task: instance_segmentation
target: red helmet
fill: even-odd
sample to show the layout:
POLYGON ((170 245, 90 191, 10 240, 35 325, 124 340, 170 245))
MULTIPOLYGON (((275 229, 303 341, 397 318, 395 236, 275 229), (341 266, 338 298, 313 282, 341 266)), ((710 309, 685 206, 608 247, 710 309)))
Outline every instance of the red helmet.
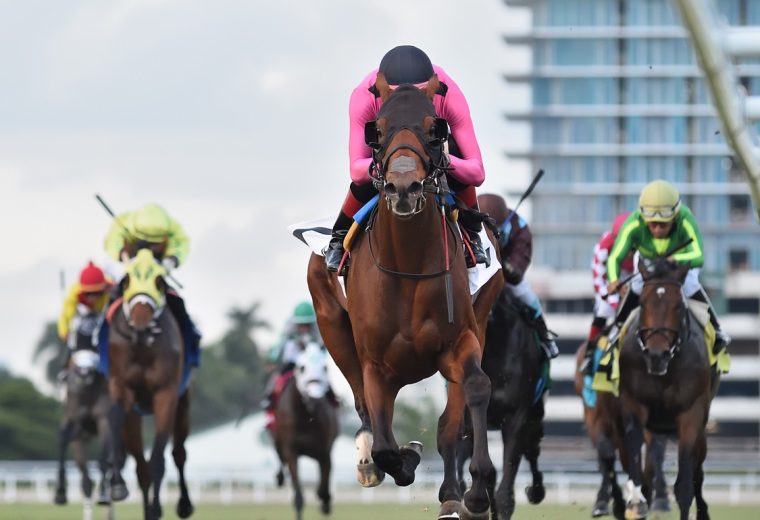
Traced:
POLYGON ((613 237, 617 237, 621 227, 630 214, 630 212, 625 212, 618 214, 615 218, 613 222, 612 229, 612 233, 613 237))
POLYGON ((82 292, 98 292, 106 290, 111 285, 100 268, 99 268, 91 260, 84 269, 80 272, 79 281, 82 292))

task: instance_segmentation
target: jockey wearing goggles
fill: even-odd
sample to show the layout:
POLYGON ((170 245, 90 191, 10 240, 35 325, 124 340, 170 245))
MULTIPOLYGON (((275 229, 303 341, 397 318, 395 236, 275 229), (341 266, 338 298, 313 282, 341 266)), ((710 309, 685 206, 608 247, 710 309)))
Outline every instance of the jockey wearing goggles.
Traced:
MULTIPOLYGON (((124 261, 135 256, 140 249, 150 249, 157 262, 161 262, 168 273, 184 263, 189 250, 189 239, 181 225, 175 220, 160 206, 150 202, 135 211, 122 213, 116 217, 105 239, 105 248, 108 255, 118 261, 124 261)), ((186 361, 190 366, 198 366, 200 361, 200 334, 186 310, 184 301, 172 287, 167 291, 166 302, 177 320, 184 340, 186 361)), ((101 328, 99 339, 102 354, 107 342, 107 323, 101 328)), ((121 296, 121 289, 119 285, 113 297, 121 296)))
MULTIPOLYGON (((440 86, 433 100, 437 115, 447 120, 450 127, 450 135, 447 142, 451 154, 448 158, 453 169, 447 176, 449 186, 461 202, 469 208, 478 209, 475 187, 481 185, 485 178, 483 164, 468 105, 463 93, 450 76, 438 66, 432 64, 429 58, 422 50, 410 45, 396 47, 387 52, 380 62, 379 68, 370 72, 352 92, 349 104, 350 132, 349 137, 349 151, 351 183, 350 188, 333 228, 330 243, 324 252, 328 271, 334 272, 338 270, 345 252, 343 243, 356 213, 377 194, 368 172, 372 159, 372 149, 365 143, 364 134, 365 123, 375 120, 382 103, 376 85, 376 80, 379 73, 383 74, 391 88, 404 84, 411 84, 424 88, 432 77, 437 76, 440 81, 440 86)), ((468 234, 476 263, 487 263, 489 259, 482 247, 478 234, 482 227, 481 222, 468 212, 460 212, 460 221, 468 234)), ((474 265, 467 253, 468 268, 474 265)))
MULTIPOLYGON (((691 211, 681 202, 679 193, 675 186, 664 180, 656 180, 646 185, 640 195, 638 209, 632 212, 623 224, 607 261, 607 269, 609 282, 608 293, 614 293, 618 290, 620 270, 623 261, 630 252, 636 250, 643 259, 656 259, 671 247, 691 239, 692 243, 670 256, 669 260, 683 264, 687 264, 691 267, 683 284, 683 291, 686 297, 708 304, 711 321, 716 331, 716 351, 730 343, 730 339, 721 329, 714 309, 698 278, 700 269, 704 263, 702 238, 696 221, 691 211)), ((629 291, 617 314, 616 321, 618 325, 624 323, 631 311, 638 305, 639 295, 643 286, 643 279, 638 275, 631 282, 629 291)))

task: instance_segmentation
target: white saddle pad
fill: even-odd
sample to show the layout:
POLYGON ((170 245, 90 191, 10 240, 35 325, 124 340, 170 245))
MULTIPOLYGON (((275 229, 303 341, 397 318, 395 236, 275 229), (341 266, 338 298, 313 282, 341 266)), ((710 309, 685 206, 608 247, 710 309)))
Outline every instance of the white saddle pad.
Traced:
MULTIPOLYGON (((316 254, 323 256, 323 251, 327 246, 331 237, 332 226, 338 215, 332 215, 317 219, 298 223, 288 226, 288 230, 312 250, 316 254)), ((474 295, 493 275, 500 271, 500 266, 492 245, 484 229, 480 233, 481 241, 484 245, 486 253, 491 257, 490 267, 480 264, 475 267, 468 269, 470 294, 474 295)))

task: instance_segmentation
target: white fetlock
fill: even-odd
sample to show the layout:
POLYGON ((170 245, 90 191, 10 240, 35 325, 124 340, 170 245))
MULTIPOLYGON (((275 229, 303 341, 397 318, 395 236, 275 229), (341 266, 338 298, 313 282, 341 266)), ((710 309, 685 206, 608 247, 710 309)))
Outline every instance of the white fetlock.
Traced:
POLYGON ((642 486, 635 486, 632 480, 629 479, 626 484, 627 504, 637 504, 642 502, 646 500, 642 492, 642 486))

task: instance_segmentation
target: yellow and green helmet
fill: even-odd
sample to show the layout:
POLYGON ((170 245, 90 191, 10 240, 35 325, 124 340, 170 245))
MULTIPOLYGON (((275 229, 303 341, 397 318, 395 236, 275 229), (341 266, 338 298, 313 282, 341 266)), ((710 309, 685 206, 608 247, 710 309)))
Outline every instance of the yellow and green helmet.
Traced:
POLYGON ((640 193, 639 202, 639 207, 640 213, 645 222, 670 222, 674 220, 680 207, 680 195, 676 187, 667 181, 661 180, 655 180, 646 185, 640 193))
POLYGON ((170 218, 166 211, 158 205, 153 203, 148 203, 133 213, 132 222, 132 231, 136 239, 152 243, 159 243, 164 241, 168 236, 170 228, 171 222, 170 218))

